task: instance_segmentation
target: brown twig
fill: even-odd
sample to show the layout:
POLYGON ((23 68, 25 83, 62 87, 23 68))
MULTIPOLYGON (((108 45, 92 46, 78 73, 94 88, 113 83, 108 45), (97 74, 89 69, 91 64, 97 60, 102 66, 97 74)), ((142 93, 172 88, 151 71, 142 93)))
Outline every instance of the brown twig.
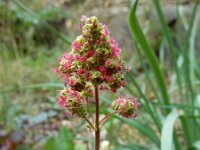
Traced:
POLYGON ((96 131, 96 129, 93 125, 89 120, 87 117, 82 117, 84 118, 87 123, 88 121, 89 126, 95 131, 96 131))
POLYGON ((116 113, 118 112, 116 111, 114 111, 110 113, 105 116, 100 122, 100 129, 110 118, 110 117, 116 113))

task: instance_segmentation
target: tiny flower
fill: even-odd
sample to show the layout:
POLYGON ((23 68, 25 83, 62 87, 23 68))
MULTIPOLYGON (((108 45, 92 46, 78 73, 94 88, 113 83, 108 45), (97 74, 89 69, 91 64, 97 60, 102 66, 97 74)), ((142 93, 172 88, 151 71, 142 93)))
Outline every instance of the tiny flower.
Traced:
POLYGON ((105 63, 105 66, 108 67, 112 64, 112 60, 111 59, 107 59, 105 63))
POLYGON ((80 96, 81 94, 81 96, 90 97, 94 95, 93 86, 90 82, 87 82, 85 86, 85 89, 81 92, 80 96))
POLYGON ((82 15, 81 20, 83 22, 85 22, 87 18, 85 15, 82 15))
POLYGON ((119 115, 120 115, 126 118, 134 118, 138 116, 137 112, 136 114, 137 107, 139 103, 140 102, 137 102, 136 98, 129 98, 123 97, 119 97, 119 98, 115 100, 112 104, 113 109, 119 113, 119 115))
POLYGON ((85 86, 85 81, 78 77, 75 77, 73 76, 68 79, 68 83, 67 83, 71 88, 72 90, 82 92, 80 91, 84 90, 85 86))
POLYGON ((81 62, 82 63, 86 61, 88 59, 86 57, 78 55, 76 55, 75 58, 75 60, 77 60, 81 62))
POLYGON ((64 96, 60 96, 59 100, 58 98, 58 103, 60 106, 60 107, 64 108, 66 105, 66 100, 64 96))
POLYGON ((81 23, 79 26, 80 31, 81 29, 82 31, 83 26, 81 23))
POLYGON ((100 45, 101 43, 100 39, 99 41, 98 39, 96 42, 97 45, 100 45))
POLYGON ((114 78, 113 77, 109 77, 108 80, 108 81, 111 85, 114 81, 114 78))
POLYGON ((78 41, 74 41, 73 43, 72 41, 72 49, 75 49, 73 50, 78 51, 82 45, 83 44, 76 42, 78 41))
POLYGON ((93 50, 88 50, 90 51, 86 52, 86 56, 89 57, 94 56, 95 55, 95 51, 93 50))
POLYGON ((105 36, 105 37, 109 35, 110 33, 106 25, 103 25, 103 36, 105 36))
POLYGON ((130 72, 131 68, 130 66, 127 66, 126 69, 127 72, 130 72))
POLYGON ((75 85, 77 81, 76 78, 73 77, 69 80, 68 85, 70 86, 74 86, 75 85))
POLYGON ((106 68, 103 67, 103 66, 99 66, 101 67, 98 67, 98 70, 102 73, 106 73, 106 68))
POLYGON ((99 89, 103 91, 108 91, 110 89, 108 87, 104 85, 100 85, 99 89))
POLYGON ((53 69, 53 72, 57 74, 59 74, 60 70, 59 72, 59 69, 53 69))
POLYGON ((78 70, 77 71, 77 75, 79 76, 85 73, 86 71, 84 69, 80 69, 78 70))
POLYGON ((90 73, 86 73, 85 75, 86 81, 90 81, 91 74, 90 73))

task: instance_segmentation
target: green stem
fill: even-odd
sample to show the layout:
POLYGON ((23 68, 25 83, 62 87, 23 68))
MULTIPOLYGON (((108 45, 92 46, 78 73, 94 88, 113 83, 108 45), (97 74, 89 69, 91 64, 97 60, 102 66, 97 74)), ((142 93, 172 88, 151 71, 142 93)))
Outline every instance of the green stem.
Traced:
POLYGON ((95 99, 96 113, 96 119, 95 126, 96 124, 95 137, 95 150, 99 150, 100 148, 100 136, 99 121, 99 101, 98 86, 97 85, 93 86, 95 87, 95 99))

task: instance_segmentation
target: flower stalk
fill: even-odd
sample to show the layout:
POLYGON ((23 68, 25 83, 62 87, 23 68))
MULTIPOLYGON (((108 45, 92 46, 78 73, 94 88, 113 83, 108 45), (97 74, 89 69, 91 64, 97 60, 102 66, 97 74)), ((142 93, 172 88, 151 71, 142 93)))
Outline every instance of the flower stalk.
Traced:
POLYGON ((104 124, 109 120, 111 116, 117 113, 117 111, 114 111, 108 114, 100 121, 100 125, 99 126, 100 128, 103 127, 104 124))
POLYGON ((93 122, 95 122, 95 120, 92 113, 90 106, 90 104, 88 98, 86 98, 87 105, 88 111, 91 117, 93 122))
POLYGON ((89 128, 94 129, 92 130, 96 131, 96 129, 93 125, 89 120, 87 117, 83 117, 88 124, 89 124, 89 128))
POLYGON ((98 87, 99 86, 95 85, 95 99, 96 113, 96 117, 95 124, 96 128, 95 135, 95 150, 99 150, 100 148, 100 135, 99 120, 99 98, 98 87))

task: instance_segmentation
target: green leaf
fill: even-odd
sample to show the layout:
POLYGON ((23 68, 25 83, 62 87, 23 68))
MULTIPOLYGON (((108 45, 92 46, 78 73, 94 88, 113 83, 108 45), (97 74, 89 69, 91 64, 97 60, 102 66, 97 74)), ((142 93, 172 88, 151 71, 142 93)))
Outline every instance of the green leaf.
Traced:
MULTIPOLYGON (((139 0, 137 0, 134 5, 131 9, 129 16, 129 25, 132 35, 133 36, 135 41, 143 51, 148 59, 148 61, 150 65, 153 70, 155 76, 163 99, 163 102, 159 102, 162 103, 164 102, 165 105, 170 105, 170 101, 168 95, 166 86, 164 78, 162 73, 159 67, 159 65, 157 61, 154 53, 142 30, 138 22, 136 15, 136 9, 138 1, 139 0)), ((169 112, 169 110, 166 111, 169 112)))
POLYGON ((54 150, 52 149, 56 150, 56 142, 55 138, 51 137, 47 140, 47 141, 44 147, 46 147, 43 149, 48 150, 54 150))
MULTIPOLYGON (((133 77, 129 72, 127 75, 127 77, 129 77, 131 83, 133 83, 140 95, 144 100, 144 101, 143 105, 142 105, 145 111, 150 115, 157 127, 160 132, 161 128, 161 124, 158 116, 157 114, 159 113, 155 113, 155 109, 154 111, 152 106, 151 108, 151 102, 150 104, 147 98, 144 93, 143 93, 141 89, 133 77)), ((126 87, 129 92, 132 93, 133 93, 132 87, 131 89, 128 84, 126 87)))
POLYGON ((173 137, 174 125, 177 118, 181 115, 178 111, 175 110, 173 111, 169 114, 165 120, 162 128, 161 137, 161 150, 171 150, 173 147, 173 137))
POLYGON ((159 143, 159 140, 157 136, 153 130, 152 128, 148 127, 145 125, 141 123, 137 120, 133 120, 133 119, 128 120, 118 116, 115 117, 117 118, 121 121, 125 123, 134 128, 135 128, 142 134, 157 145, 158 147, 159 143))
POLYGON ((17 150, 30 150, 30 148, 26 145, 19 145, 18 147, 17 145, 17 150))
POLYGON ((193 147, 197 149, 198 150, 200 149, 200 141, 197 141, 193 143, 193 147))
POLYGON ((113 150, 148 150, 146 148, 140 145, 135 145, 137 144, 133 145, 128 145, 118 146, 113 150))
POLYGON ((177 78, 178 83, 179 91, 180 96, 182 96, 182 84, 180 75, 180 71, 178 70, 177 61, 177 55, 175 47, 173 43, 173 40, 171 36, 170 35, 170 31, 165 20, 163 13, 161 9, 159 0, 153 0, 155 7, 158 17, 160 24, 161 24, 162 30, 164 37, 165 38, 168 45, 169 49, 172 59, 173 65, 177 78))
POLYGON ((70 132, 66 127, 62 127, 60 130, 60 132, 58 136, 59 137, 54 138, 54 137, 49 138, 46 143, 45 146, 45 150, 75 150, 74 141, 73 143, 74 138, 70 132))
POLYGON ((73 136, 72 135, 66 127, 62 127, 60 131, 60 132, 57 142, 57 150, 66 150, 64 149, 69 150, 75 150, 73 139, 73 136))

